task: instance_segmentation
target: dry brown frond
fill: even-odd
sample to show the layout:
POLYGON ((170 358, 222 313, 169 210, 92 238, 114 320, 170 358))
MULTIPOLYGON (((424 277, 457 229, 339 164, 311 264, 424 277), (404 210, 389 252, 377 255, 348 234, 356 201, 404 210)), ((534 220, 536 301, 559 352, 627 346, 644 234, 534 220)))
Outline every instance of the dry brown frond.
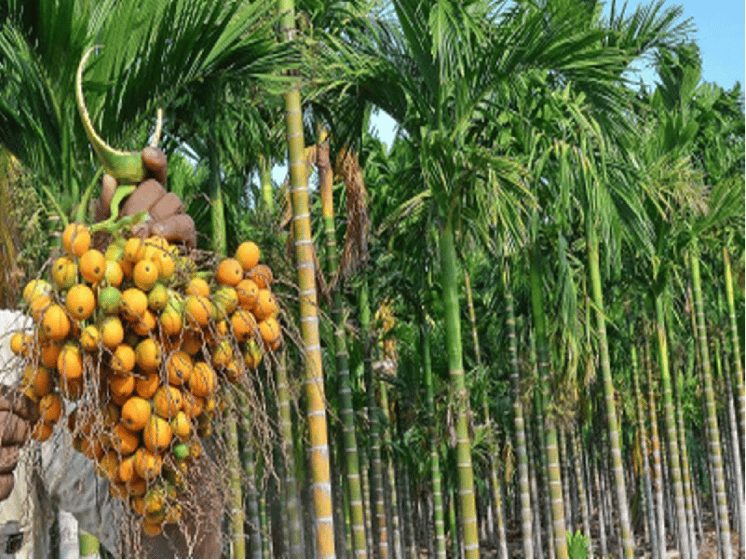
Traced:
MULTIPOLYGON (((336 160, 335 173, 345 181, 346 194, 347 228, 345 234, 344 246, 340 259, 338 278, 345 278, 353 273, 366 262, 369 256, 367 242, 370 224, 367 208, 368 195, 364 183, 363 174, 356 155, 352 149, 341 149, 336 160)), ((332 285, 337 282, 337 278, 333 278, 332 285)))

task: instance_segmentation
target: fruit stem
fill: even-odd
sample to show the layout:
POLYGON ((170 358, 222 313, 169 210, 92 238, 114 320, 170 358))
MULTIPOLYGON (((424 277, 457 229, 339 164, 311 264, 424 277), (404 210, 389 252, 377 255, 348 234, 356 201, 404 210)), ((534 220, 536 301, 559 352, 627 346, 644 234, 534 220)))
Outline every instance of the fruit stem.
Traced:
MULTIPOLYGON (((140 152, 127 152, 115 149, 103 140, 94 128, 89 113, 85 104, 82 87, 82 75, 87 61, 90 55, 99 45, 94 45, 85 52, 78 66, 75 79, 76 91, 76 103, 87 136, 100 160, 108 173, 114 177, 121 184, 138 183, 145 179, 146 171, 140 152)), ((163 111, 159 110, 154 136, 151 145, 157 145, 161 136, 163 111)))

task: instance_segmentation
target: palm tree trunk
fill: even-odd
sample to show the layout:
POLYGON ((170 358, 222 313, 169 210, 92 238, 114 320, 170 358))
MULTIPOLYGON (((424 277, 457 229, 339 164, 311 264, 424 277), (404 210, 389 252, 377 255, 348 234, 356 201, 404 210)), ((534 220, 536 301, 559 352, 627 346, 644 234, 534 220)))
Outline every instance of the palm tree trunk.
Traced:
POLYGON ((609 443, 613 473, 615 482, 615 493, 618 517, 621 533, 623 556, 627 558, 634 558, 634 538, 630 522, 622 458, 621 443, 614 397, 614 387, 612 378, 605 322, 603 297, 599 265, 599 254, 597 234, 594 226, 588 218, 586 226, 586 235, 590 275, 596 318, 604 396, 609 434, 609 443))
MULTIPOLYGON (((739 521, 739 556, 743 558, 746 544, 746 499, 744 495, 743 465, 738 438, 737 414, 734 400, 729 361, 727 354, 723 358, 723 379, 726 389, 729 426, 729 430, 731 437, 731 442, 734 472, 733 479, 735 479, 737 503, 736 510, 739 521)), ((725 334, 723 332, 723 339, 724 347, 728 345, 725 334)))
POLYGON ((449 374, 454 402, 454 414, 456 425, 456 444, 460 522, 462 529, 465 557, 470 559, 479 558, 479 547, 477 517, 474 488, 474 477, 472 464, 468 422, 469 414, 469 396, 466 387, 462 356, 462 345, 458 293, 457 258, 454 243, 452 224, 447 222, 440 231, 440 251, 446 342, 449 367, 449 374))
POLYGON ((274 199, 272 187, 271 168, 270 157, 260 154, 258 160, 260 177, 262 201, 267 211, 271 213, 274 209, 274 199))
POLYGON ((692 278, 692 285, 697 323, 697 334, 702 362, 702 374, 704 386, 704 394, 706 406, 706 421, 708 426, 709 442, 709 453, 714 479, 717 504, 717 517, 720 530, 721 552, 724 558, 732 559, 732 550, 728 509, 723 466, 723 459, 717 417, 716 402, 711 370, 703 301, 699 261, 699 249, 695 238, 692 245, 690 255, 692 278))
POLYGON ((593 471, 595 483, 598 508, 599 541, 600 547, 600 558, 606 558, 608 549, 606 527, 606 511, 605 490, 603 484, 603 476, 600 472, 599 459, 595 454, 593 460, 593 471))
MULTIPOLYGON (((365 527, 361 486, 358 448, 357 443, 349 368, 349 361, 345 328, 345 319, 342 309, 342 298, 338 282, 333 289, 332 300, 332 319, 334 323, 336 365, 341 403, 340 417, 342 421, 347 488, 349 496, 354 558, 367 558, 365 527)), ((329 142, 322 142, 317 146, 316 160, 323 217, 328 272, 330 278, 336 277, 339 264, 337 252, 333 196, 333 178, 329 154, 329 142)))
POLYGON ((279 358, 275 370, 275 378, 278 406, 281 455, 284 463, 284 498, 287 521, 287 533, 289 541, 289 558, 302 558, 301 516, 295 465, 293 443, 292 416, 290 398, 290 391, 287 370, 286 352, 283 348, 279 354, 279 358))
POLYGON ((517 341, 516 334, 516 323, 513 300, 513 295, 510 287, 509 276, 510 272, 507 263, 504 268, 504 294, 506 310, 506 323, 508 335, 511 387, 516 444, 516 459, 518 466, 521 520, 523 552, 524 558, 534 558, 532 529, 533 513, 531 507, 531 498, 524 416, 520 387, 520 373, 518 363, 517 341))
POLYGON ((680 373, 676 375, 674 386, 674 395, 675 409, 677 417, 677 429, 679 437, 679 444, 681 463, 681 470, 687 520, 687 524, 685 530, 690 543, 690 553, 692 558, 697 558, 698 554, 696 536, 694 531, 694 527, 691 480, 689 474, 689 463, 686 433, 684 422, 683 408, 681 402, 681 395, 683 391, 682 382, 682 376, 680 373))
MULTIPOLYGON (((241 460, 246 481, 247 490, 245 495, 249 532, 250 554, 251 558, 261 558, 261 528, 259 512, 259 493, 257 487, 255 459, 250 440, 250 428, 248 418, 242 414, 241 419, 243 438, 241 449, 241 460)), ((244 405, 241 410, 245 410, 244 405)), ((245 404, 244 400, 241 404, 245 404)))
POLYGON ((725 268, 724 272, 726 292, 726 296, 728 308, 730 329, 730 343, 735 373, 734 379, 737 402, 738 421, 739 427, 737 437, 740 447, 740 453, 743 454, 746 450, 746 393, 744 385, 744 374, 741 359, 740 345, 734 300, 733 286, 730 259, 727 246, 723 246, 723 255, 725 268))
MULTIPOLYGON (((497 531, 498 558, 508 558, 502 502, 502 491, 497 462, 498 458, 497 441, 492 444, 489 455, 490 485, 492 492, 492 498, 491 502, 494 512, 489 510, 491 501, 487 498, 488 519, 494 515, 494 520, 490 525, 490 535, 494 538, 493 532, 497 531)), ((470 278, 468 271, 464 268, 464 280, 467 304, 476 362, 478 370, 478 375, 487 375, 482 367, 480 346, 470 278)), ((485 425, 493 431, 489 408, 489 391, 484 391, 482 395, 482 406, 485 425)))
POLYGON ((389 513, 387 516, 391 523, 391 543, 393 551, 393 558, 402 558, 402 547, 401 534, 398 511, 398 505, 396 485, 395 460, 393 453, 392 440, 391 433, 393 424, 389 409, 388 392, 386 381, 382 380, 379 383, 380 406, 385 422, 381 431, 383 448, 387 451, 386 455, 387 479, 387 492, 389 507, 389 513))
POLYGON ((578 426, 574 422, 570 434, 570 443, 573 449, 574 467, 580 508, 580 512, 584 535, 587 537, 587 558, 594 559, 592 543, 590 519, 587 495, 587 490, 588 486, 585 482, 585 478, 583 464, 583 453, 578 435, 578 426))
POLYGON ((382 470, 379 409, 376 400, 374 375, 372 369, 371 357, 372 347, 370 337, 370 326, 371 316, 369 302, 369 288, 367 276, 365 275, 359 293, 359 300, 360 334, 363 346, 364 360, 364 371, 368 410, 370 453, 370 486, 373 526, 374 546, 379 558, 389 558, 387 523, 383 487, 383 477, 382 470))
POLYGON ((552 524, 554 548, 557 558, 568 558, 565 518, 556 429, 552 413, 549 409, 549 387, 550 367, 548 346, 546 336, 546 322, 544 308, 543 290, 540 273, 540 262, 541 256, 535 247, 532 252, 530 276, 532 310, 536 345, 537 363, 539 375, 539 382, 543 396, 540 411, 543 417, 544 429, 544 439, 543 443, 545 450, 552 524))
MULTIPOLYGON (((304 141, 300 89, 299 81, 294 79, 285 96, 285 115, 289 162, 295 257, 299 288, 301 333, 303 342, 305 390, 309 428, 315 537, 317 545, 316 554, 317 558, 330 558, 335 557, 334 530, 329 462, 328 435, 324 390, 324 382, 317 310, 317 300, 308 190, 304 154, 304 141)), ((281 17, 282 41, 293 42, 295 34, 294 0, 278 0, 278 6, 281 17)))
POLYGON ((643 467, 644 501, 644 507, 649 529, 649 534, 651 551, 654 555, 658 549, 658 534, 656 529, 655 514, 648 450, 648 435, 645 422, 645 415, 643 405, 643 399, 639 376, 637 349, 634 340, 630 346, 630 359, 632 367, 632 372, 635 400, 635 404, 643 467))
POLYGON ((429 329, 424 311, 420 319, 420 334, 422 347, 423 367, 423 377, 426 395, 427 424, 429 432, 428 437, 430 450, 430 471, 433 501, 433 517, 435 548, 436 558, 443 560, 446 556, 445 522, 443 506, 443 497, 438 443, 436 439, 435 426, 435 412, 434 383, 431 359, 429 329))
POLYGON ((229 499, 230 507, 231 558, 238 559, 246 558, 244 527, 245 517, 245 511, 243 507, 242 484, 239 451, 237 421, 235 416, 248 412, 248 410, 234 406, 232 392, 226 392, 227 412, 224 425, 227 451, 227 466, 229 479, 230 495, 229 499))
POLYGON ((669 365, 669 357, 666 325, 663 306, 662 294, 658 293, 655 297, 656 325, 657 331, 660 375, 661 381, 664 418, 668 443, 668 470, 673 490, 676 523, 679 529, 679 549, 682 557, 691 558, 691 553, 688 540, 686 536, 686 514, 681 471, 677 429, 672 392, 672 386, 669 365))
POLYGON ((657 533, 656 541, 659 548, 652 554, 659 558, 664 558, 666 551, 666 539, 663 482, 663 475, 660 440, 658 426, 658 418, 656 402, 656 378, 653 374, 653 362, 649 343, 650 335, 647 321, 645 321, 643 328, 644 369, 647 374, 648 398, 648 412, 650 420, 653 489, 654 495, 654 504, 656 515, 656 522, 655 526, 657 533))

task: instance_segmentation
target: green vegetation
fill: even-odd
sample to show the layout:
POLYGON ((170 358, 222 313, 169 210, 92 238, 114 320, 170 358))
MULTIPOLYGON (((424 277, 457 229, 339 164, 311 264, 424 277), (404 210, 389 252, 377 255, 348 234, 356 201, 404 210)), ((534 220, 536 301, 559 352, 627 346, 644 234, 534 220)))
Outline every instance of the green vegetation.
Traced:
POLYGON ((664 557, 672 548, 692 558, 716 535, 715 557, 743 557, 746 534, 743 481, 744 423, 744 99, 740 83, 729 89, 702 81, 700 53, 681 8, 655 1, 630 11, 594 2, 409 0, 387 2, 150 0, 110 2, 0 0, 0 265, 19 278, 0 287, 4 305, 12 307, 66 220, 91 213, 80 201, 99 170, 75 108, 74 74, 82 55, 91 45, 106 45, 88 61, 83 84, 93 125, 108 143, 135 151, 146 144, 157 107, 165 110, 162 145, 170 160, 169 188, 181 196, 198 226, 200 247, 230 254, 240 239, 254 239, 276 275, 287 347, 249 380, 274 423, 258 427, 240 392, 233 402, 240 414, 225 425, 231 442, 233 509, 232 555, 271 553, 274 557, 477 557, 492 554, 513 557, 664 557), (398 126, 388 147, 368 131, 375 111, 386 111, 398 126), (629 68, 641 59, 656 68, 655 87, 629 82, 629 68), (287 184, 273 184, 269 169, 290 162, 287 184))

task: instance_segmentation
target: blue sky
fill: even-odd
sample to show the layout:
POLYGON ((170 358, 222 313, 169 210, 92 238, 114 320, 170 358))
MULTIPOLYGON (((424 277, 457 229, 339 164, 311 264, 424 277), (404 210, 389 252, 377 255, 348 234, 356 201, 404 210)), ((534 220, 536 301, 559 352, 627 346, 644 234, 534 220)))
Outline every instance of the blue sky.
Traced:
MULTIPOLYGON (((746 0, 687 0, 679 2, 666 2, 666 6, 682 5, 684 9, 684 19, 691 18, 693 25, 696 29, 693 36, 701 51, 703 60, 703 80, 713 82, 728 90, 738 81, 744 86, 746 38, 745 32, 746 12, 746 0)), ((386 114, 382 113, 373 119, 372 125, 378 130, 380 138, 389 145, 393 136, 394 122, 386 114)), ((626 13, 631 13, 640 2, 639 0, 630 0, 626 13)), ((647 82, 653 79, 651 72, 643 72, 640 77, 647 82)), ((617 2, 617 10, 623 3, 617 2)), ((644 0, 648 3, 652 0, 644 0)))

